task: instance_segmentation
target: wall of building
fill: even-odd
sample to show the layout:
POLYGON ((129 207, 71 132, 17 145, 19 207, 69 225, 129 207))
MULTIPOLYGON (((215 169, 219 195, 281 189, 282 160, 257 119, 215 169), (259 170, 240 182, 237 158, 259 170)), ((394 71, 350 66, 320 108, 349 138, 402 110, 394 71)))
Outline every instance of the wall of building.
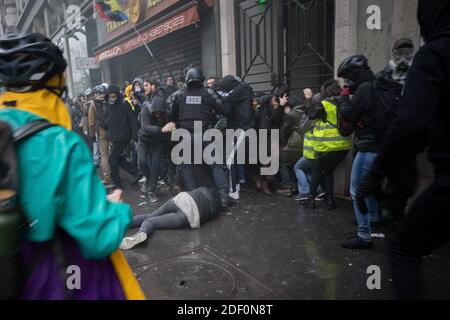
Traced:
POLYGON ((201 56, 202 62, 202 66, 203 71, 206 76, 216 76, 217 72, 217 63, 216 40, 216 29, 214 12, 213 10, 209 10, 201 15, 200 23, 202 52, 201 56))
POLYGON ((222 74, 225 75, 232 74, 236 74, 237 67, 236 64, 236 54, 235 21, 235 0, 218 0, 218 2, 220 13, 220 22, 221 44, 222 51, 221 55, 222 65, 222 74))

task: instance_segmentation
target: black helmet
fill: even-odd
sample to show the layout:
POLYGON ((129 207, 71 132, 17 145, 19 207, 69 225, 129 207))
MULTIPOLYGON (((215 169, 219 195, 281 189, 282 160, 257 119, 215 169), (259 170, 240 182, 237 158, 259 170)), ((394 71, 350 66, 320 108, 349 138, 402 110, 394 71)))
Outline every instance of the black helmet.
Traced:
POLYGON ((202 71, 200 69, 196 68, 192 68, 187 72, 186 77, 186 84, 188 85, 195 82, 202 84, 205 80, 205 78, 202 71))
POLYGON ((100 85, 96 86, 93 90, 94 95, 95 94, 99 94, 103 95, 107 94, 107 90, 108 91, 106 87, 102 85, 100 85))
POLYGON ((60 49, 47 38, 41 34, 33 33, 13 33, 0 36, 0 86, 11 87, 21 87, 43 85, 55 75, 61 74, 65 71, 67 64, 60 49))
POLYGON ((341 64, 338 69, 338 77, 355 81, 357 80, 361 73, 361 71, 369 69, 368 63, 368 59, 363 55, 354 55, 344 60, 341 64))

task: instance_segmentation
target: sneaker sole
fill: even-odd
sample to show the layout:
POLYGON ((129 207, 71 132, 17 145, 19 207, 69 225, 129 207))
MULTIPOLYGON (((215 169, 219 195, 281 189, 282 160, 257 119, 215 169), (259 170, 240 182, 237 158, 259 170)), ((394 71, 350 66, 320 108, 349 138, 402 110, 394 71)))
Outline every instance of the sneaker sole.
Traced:
POLYGON ((140 233, 135 237, 130 237, 124 238, 120 247, 120 249, 125 250, 129 250, 133 248, 137 245, 146 241, 147 239, 147 235, 144 233, 140 233))

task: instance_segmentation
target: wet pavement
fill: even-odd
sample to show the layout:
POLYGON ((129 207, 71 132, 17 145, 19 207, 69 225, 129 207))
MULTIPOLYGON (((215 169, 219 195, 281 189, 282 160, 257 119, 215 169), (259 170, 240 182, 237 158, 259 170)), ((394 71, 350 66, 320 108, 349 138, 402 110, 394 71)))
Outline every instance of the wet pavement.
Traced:
MULTIPOLYGON (((201 300, 266 299, 342 300, 357 299, 384 300, 393 298, 386 251, 389 239, 376 239, 374 249, 370 251, 349 251, 341 248, 339 242, 355 234, 353 211, 348 202, 340 201, 338 211, 308 210, 299 207, 293 199, 280 196, 269 197, 252 190, 241 195, 239 203, 228 212, 197 230, 157 230, 146 243, 126 252, 127 258, 149 299, 201 300), (369 290, 367 286, 367 268, 373 264, 381 268, 381 290, 369 290)), ((445 247, 425 259, 426 299, 450 299, 450 247, 445 247)), ((161 203, 151 206, 139 193, 139 187, 126 189, 125 201, 133 205, 134 214, 150 213, 170 197, 170 193, 164 190, 160 195, 161 203)), ((137 230, 130 230, 128 235, 132 235, 137 230)))

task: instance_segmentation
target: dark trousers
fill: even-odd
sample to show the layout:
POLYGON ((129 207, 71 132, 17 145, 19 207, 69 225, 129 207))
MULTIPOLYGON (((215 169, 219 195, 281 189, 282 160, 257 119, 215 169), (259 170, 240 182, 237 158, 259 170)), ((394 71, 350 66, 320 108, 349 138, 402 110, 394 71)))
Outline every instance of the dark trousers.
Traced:
POLYGON ((335 151, 337 152, 316 153, 316 163, 313 172, 310 188, 311 195, 314 197, 317 195, 317 190, 322 178, 324 183, 325 191, 330 202, 333 197, 334 193, 334 172, 337 167, 345 158, 348 152, 349 151, 335 151))
POLYGON ((134 228, 140 227, 140 231, 145 233, 149 236, 156 230, 174 229, 189 228, 190 226, 187 218, 185 214, 175 204, 173 200, 170 200, 161 207, 151 214, 147 214, 135 216, 132 223, 131 227, 134 228))
POLYGON ((134 176, 137 174, 131 163, 125 160, 122 154, 125 148, 128 146, 129 142, 113 142, 110 153, 109 160, 111 172, 111 177, 114 184, 119 188, 123 188, 122 181, 120 175, 120 168, 128 172, 130 175, 134 176))
MULTIPOLYGON (((205 166, 209 168, 212 174, 215 186, 219 190, 221 194, 229 194, 229 172, 227 166, 224 164, 218 164, 214 163, 205 166)), ((194 168, 195 166, 192 157, 191 164, 182 164, 180 169, 183 180, 184 186, 187 191, 192 191, 200 187, 202 187, 194 177, 194 168)), ((194 151, 194 138, 192 135, 192 150, 191 154, 193 155, 194 151)), ((208 143, 204 142, 203 143, 202 154, 208 143)), ((196 166, 203 167, 204 165, 199 165, 196 166)))
POLYGON ((147 184, 148 188, 147 191, 152 193, 156 191, 158 179, 160 175, 161 162, 163 158, 165 150, 165 143, 155 144, 147 143, 140 141, 138 145, 138 157, 139 167, 147 179, 147 184))
POLYGON ((450 223, 450 176, 445 177, 437 177, 433 184, 422 194, 417 199, 409 211, 402 220, 399 226, 390 246, 390 253, 391 269, 394 288, 399 299, 420 299, 422 291, 422 257, 427 255, 450 240, 450 234, 448 230, 450 223))
POLYGON ((294 166, 300 158, 300 152, 286 151, 282 151, 280 159, 280 166, 279 173, 282 187, 287 188, 296 188, 297 182, 294 170, 294 166))

